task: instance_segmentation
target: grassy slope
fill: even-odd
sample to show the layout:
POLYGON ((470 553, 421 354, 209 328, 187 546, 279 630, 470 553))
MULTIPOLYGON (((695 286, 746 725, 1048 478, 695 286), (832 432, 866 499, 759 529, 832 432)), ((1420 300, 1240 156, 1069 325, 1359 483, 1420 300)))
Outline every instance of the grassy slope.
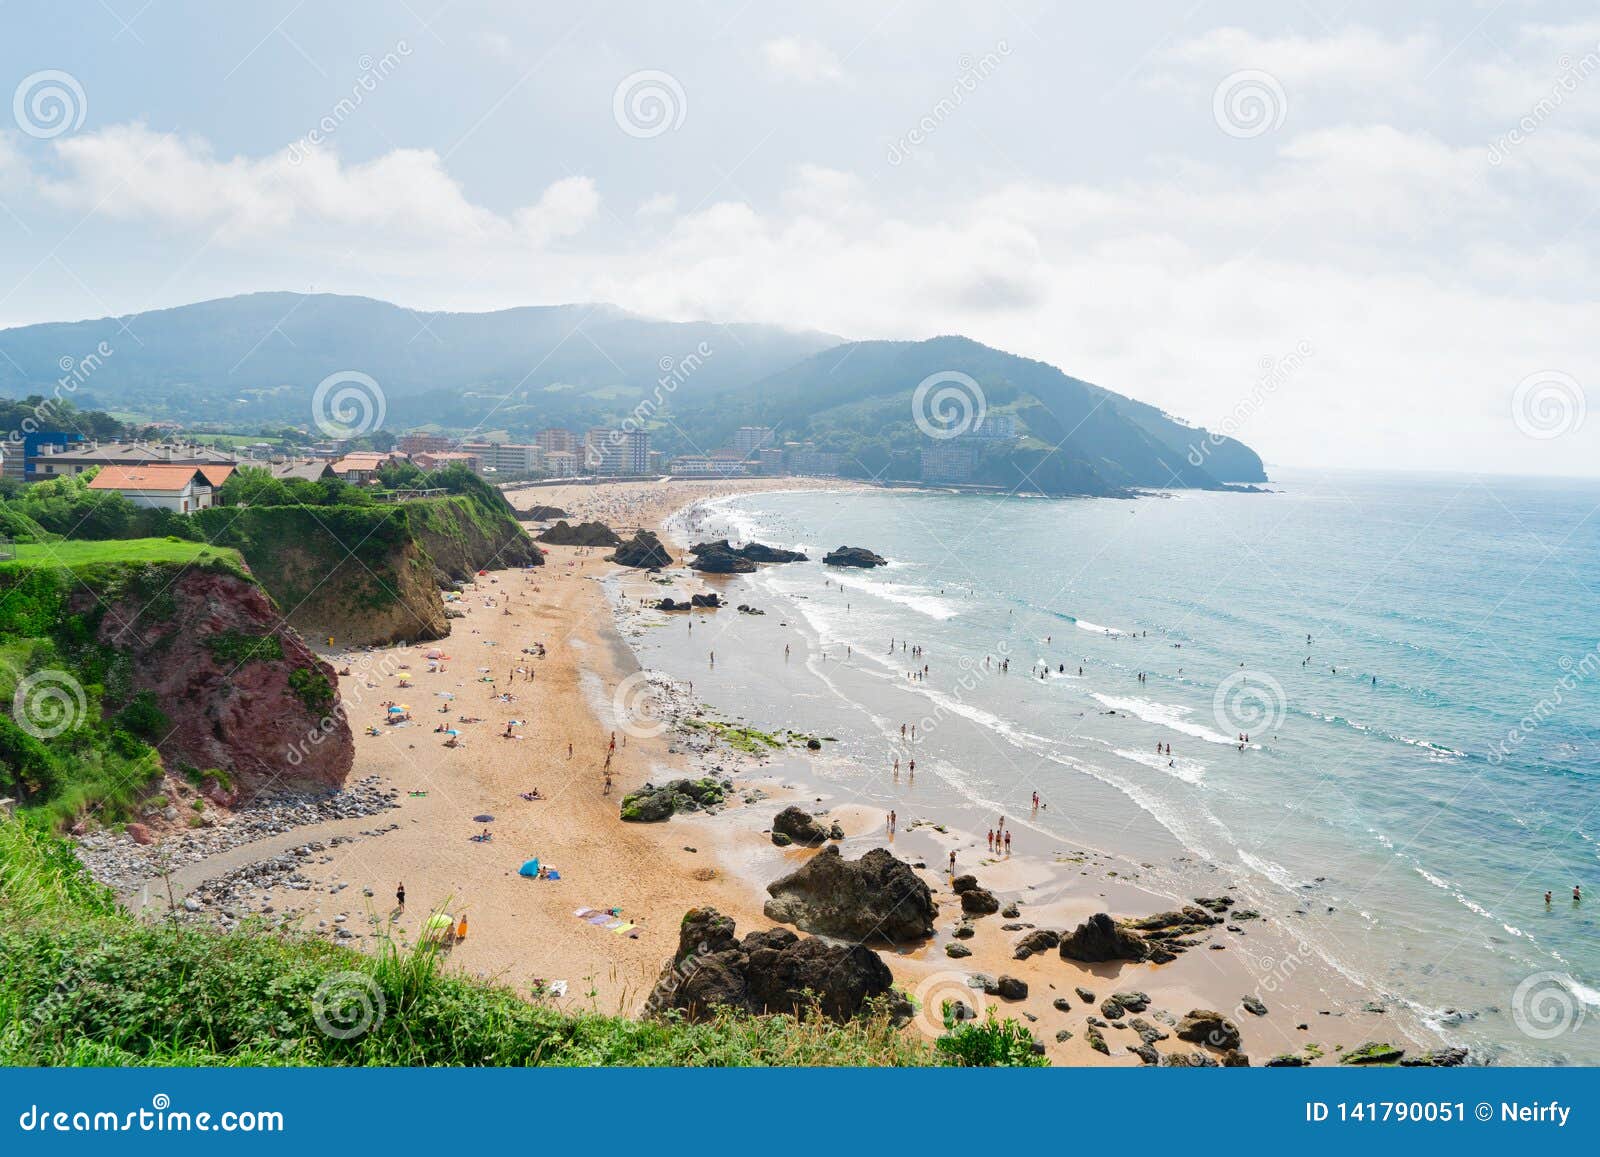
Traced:
POLYGON ((943 1053, 873 1017, 844 1026, 783 1016, 726 1016, 707 1024, 633 1020, 528 1001, 508 986, 444 974, 436 951, 390 948, 372 957, 314 939, 256 931, 227 934, 189 927, 141 924, 117 909, 108 892, 88 879, 65 843, 32 824, 0 820, 0 1065, 923 1065, 940 1063, 943 1053), (318 1028, 317 1012, 339 1028, 361 1015, 363 1006, 383 1009, 368 1032, 339 1040, 318 1028), (353 996, 348 1003, 318 993, 353 996))
POLYGON ((19 544, 14 547, 15 559, 0 561, 0 572, 27 567, 54 566, 72 569, 109 563, 173 563, 186 565, 214 560, 243 573, 242 561, 238 553, 230 548, 210 546, 206 543, 162 538, 92 541, 62 541, 33 544, 19 544))

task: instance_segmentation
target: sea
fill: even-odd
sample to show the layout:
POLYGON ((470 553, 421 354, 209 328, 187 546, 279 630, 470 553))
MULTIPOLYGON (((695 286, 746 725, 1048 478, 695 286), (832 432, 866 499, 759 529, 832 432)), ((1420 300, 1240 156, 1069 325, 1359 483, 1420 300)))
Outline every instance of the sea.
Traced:
POLYGON ((684 542, 726 537, 807 551, 811 559, 720 581, 724 596, 763 613, 701 615, 695 629, 650 631, 637 645, 642 664, 693 683, 696 698, 753 726, 827 736, 823 774, 838 797, 910 813, 949 814, 979 830, 1003 814, 1020 850, 1052 855, 1089 847, 1143 864, 1149 884, 1177 898, 1215 892, 1221 878, 1247 902, 1289 920, 1317 962, 1493 1063, 1600 1063, 1600 560, 1600 482, 1405 473, 1282 471, 1263 493, 1178 491, 1124 499, 1060 499, 892 489, 768 492, 713 499, 678 513, 668 530, 684 542), (889 560, 871 571, 824 567, 821 555, 840 545, 867 547, 889 560), (914 787, 890 775, 893 758, 918 760, 914 787), (917 727, 915 744, 900 741, 900 725, 917 727))

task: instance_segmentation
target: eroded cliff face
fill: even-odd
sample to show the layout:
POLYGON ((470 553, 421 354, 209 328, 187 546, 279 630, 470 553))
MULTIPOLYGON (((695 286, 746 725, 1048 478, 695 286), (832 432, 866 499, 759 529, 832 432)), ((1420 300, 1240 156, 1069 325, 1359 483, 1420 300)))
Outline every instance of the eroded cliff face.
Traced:
MULTIPOLYGON (((170 724, 157 746, 170 775, 188 768, 201 772, 222 770, 215 802, 232 804, 270 787, 340 786, 352 767, 355 746, 339 703, 335 670, 309 650, 301 636, 284 622, 261 587, 245 578, 214 570, 184 569, 154 599, 146 592, 116 596, 100 616, 96 641, 127 656, 133 693, 150 692, 170 724)), ((74 600, 94 599, 86 591, 74 600)))

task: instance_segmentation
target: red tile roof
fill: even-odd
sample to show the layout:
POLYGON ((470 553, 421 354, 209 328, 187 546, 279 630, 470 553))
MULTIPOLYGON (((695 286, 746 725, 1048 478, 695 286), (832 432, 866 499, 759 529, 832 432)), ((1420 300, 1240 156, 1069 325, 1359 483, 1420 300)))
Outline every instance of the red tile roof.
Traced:
POLYGON ((99 473, 88 484, 89 489, 106 490, 160 491, 176 493, 183 491, 198 474, 204 482, 204 477, 199 468, 193 465, 107 465, 100 468, 99 473))

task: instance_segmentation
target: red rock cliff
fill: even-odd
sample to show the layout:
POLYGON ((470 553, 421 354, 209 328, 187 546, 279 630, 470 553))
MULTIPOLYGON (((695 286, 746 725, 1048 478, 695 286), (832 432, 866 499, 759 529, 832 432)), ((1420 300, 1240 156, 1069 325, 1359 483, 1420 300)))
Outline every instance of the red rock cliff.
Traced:
POLYGON ((182 570, 158 599, 119 598, 110 604, 100 622, 97 641, 129 656, 133 692, 150 691, 169 720, 170 731, 157 746, 170 772, 185 763, 201 771, 221 768, 233 782, 232 803, 272 786, 342 785, 353 764, 354 743, 339 703, 335 670, 310 651, 298 633, 286 625, 260 585, 220 571, 182 570))

